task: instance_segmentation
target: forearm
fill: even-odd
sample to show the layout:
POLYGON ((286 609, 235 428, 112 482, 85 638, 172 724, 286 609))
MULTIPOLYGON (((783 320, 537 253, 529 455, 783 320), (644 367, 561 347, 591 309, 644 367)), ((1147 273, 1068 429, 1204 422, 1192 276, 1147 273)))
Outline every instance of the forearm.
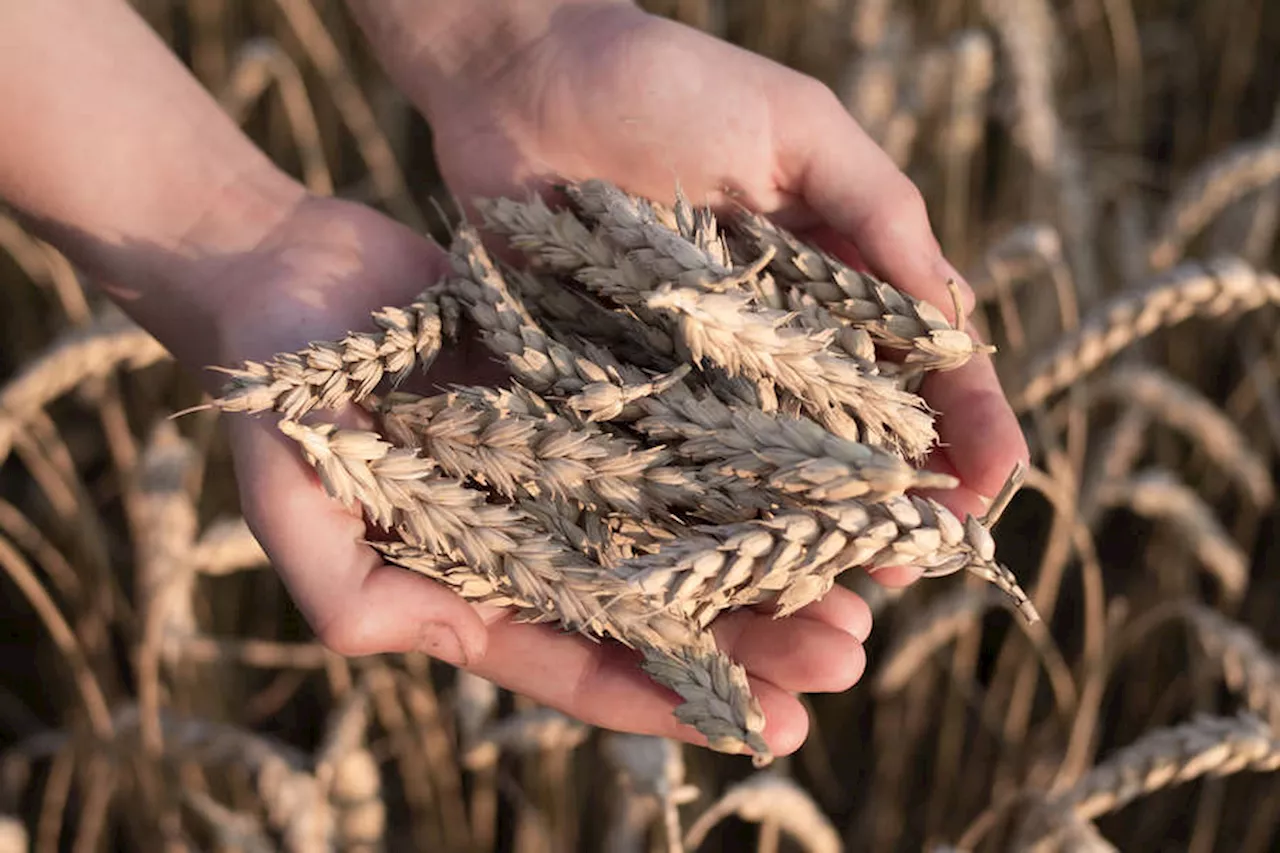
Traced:
POLYGON ((590 14, 593 9, 613 5, 635 5, 631 0, 433 0, 346 0, 352 12, 389 75, 429 118, 476 96, 490 80, 512 66, 528 46, 544 36, 553 24, 565 18, 590 14))
POLYGON ((64 252, 181 358, 200 359, 213 351, 211 323, 227 296, 216 269, 260 241, 301 197, 301 189, 261 154, 123 0, 44 0, 38 3, 0 3, 0 128, 0 194, 44 237, 64 252))

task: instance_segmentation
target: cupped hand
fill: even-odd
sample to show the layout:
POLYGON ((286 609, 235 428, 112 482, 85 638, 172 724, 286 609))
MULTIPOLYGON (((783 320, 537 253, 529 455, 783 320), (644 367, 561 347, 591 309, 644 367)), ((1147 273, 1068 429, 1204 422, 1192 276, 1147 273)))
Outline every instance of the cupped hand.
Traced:
MULTIPOLYGON (((566 3, 527 43, 500 62, 472 63, 484 73, 430 87, 430 96, 417 98, 430 110, 438 161, 451 191, 462 201, 521 192, 547 178, 605 178, 639 195, 671 200, 677 184, 694 203, 747 205, 919 298, 932 302, 955 320, 948 279, 960 283, 966 315, 973 307, 972 293, 941 253, 918 190, 854 121, 827 87, 783 66, 682 25, 645 13, 628 3, 566 3)), ((961 488, 937 497, 957 512, 979 514, 1028 449, 989 358, 981 355, 958 369, 928 377, 922 394, 939 415, 941 446, 929 463, 932 468, 959 476, 961 488)), ((917 573, 898 569, 876 573, 879 580, 898 585, 917 573)), ((400 75, 413 96, 413 76, 400 75)))
MULTIPOLYGON (((690 728, 677 723, 671 713, 677 699, 641 674, 634 655, 615 643, 596 643, 548 625, 517 624, 496 608, 474 606, 427 578, 386 564, 362 542, 368 532, 359 513, 330 500, 293 443, 274 428, 275 416, 230 415, 228 420, 243 513, 303 613, 325 646, 347 657, 418 650, 473 672, 587 722, 608 728, 705 742, 690 728)), ((309 341, 334 339, 349 329, 367 329, 370 310, 405 303, 445 272, 447 259, 439 247, 366 207, 332 199, 306 198, 253 250, 227 262, 217 273, 225 288, 219 363, 228 365, 302 347, 309 341)), ((787 621, 751 609, 727 615, 714 626, 720 647, 746 667, 769 722, 764 735, 777 754, 797 749, 807 733, 807 715, 792 692, 843 691, 856 683, 865 663, 861 643, 872 628, 868 607, 850 592, 839 588, 787 621)), ((427 378, 428 383, 495 383, 505 377, 479 343, 470 341, 445 349, 427 378)))

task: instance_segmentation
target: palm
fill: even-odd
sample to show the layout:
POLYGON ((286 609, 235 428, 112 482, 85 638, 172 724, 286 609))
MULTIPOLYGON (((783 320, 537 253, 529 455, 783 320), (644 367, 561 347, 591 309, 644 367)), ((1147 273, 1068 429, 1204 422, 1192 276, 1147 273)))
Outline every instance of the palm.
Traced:
MULTIPOLYGON (((491 95, 475 108, 461 108, 437 125, 436 154, 448 186, 463 201, 512 193, 550 179, 604 178, 649 198, 672 198, 677 184, 693 201, 715 205, 731 201, 767 214, 858 266, 869 265, 899 286, 952 312, 946 281, 954 275, 937 254, 937 248, 913 194, 906 203, 891 205, 890 190, 901 192, 905 179, 845 115, 835 120, 836 129, 853 134, 840 163, 807 140, 831 122, 832 95, 810 78, 698 32, 625 6, 607 8, 539 41, 505 77, 491 82, 491 95), (866 184, 861 202, 840 197, 841 188, 824 179, 826 170, 858 171, 866 184), (887 196, 876 209, 878 184, 887 196), (844 229, 832 228, 831 219, 843 219, 844 229)), ((956 512, 981 512, 980 495, 993 495, 1025 447, 988 361, 976 360, 969 366, 927 381, 923 394, 942 416, 940 427, 946 449, 934 454, 929 467, 961 476, 963 487, 941 498, 956 512)))

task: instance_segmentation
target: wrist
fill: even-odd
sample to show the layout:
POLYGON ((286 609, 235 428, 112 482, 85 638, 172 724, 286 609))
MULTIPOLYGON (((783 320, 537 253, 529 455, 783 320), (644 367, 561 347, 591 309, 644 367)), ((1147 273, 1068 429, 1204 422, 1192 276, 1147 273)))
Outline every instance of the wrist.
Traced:
POLYGON ((442 0, 429 4, 399 0, 348 0, 348 4, 389 75, 432 123, 486 97, 495 82, 556 30, 577 27, 590 18, 621 8, 641 12, 632 0, 442 0))

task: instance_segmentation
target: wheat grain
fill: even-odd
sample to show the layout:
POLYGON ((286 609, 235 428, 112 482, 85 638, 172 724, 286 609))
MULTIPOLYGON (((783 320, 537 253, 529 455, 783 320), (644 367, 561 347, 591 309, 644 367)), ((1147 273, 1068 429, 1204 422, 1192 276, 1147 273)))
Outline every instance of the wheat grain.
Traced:
POLYGON ((1015 399, 1015 409, 1023 410, 1041 404, 1056 392, 1075 383, 1119 351, 1162 328, 1172 326, 1197 316, 1206 318, 1232 316, 1280 303, 1280 279, 1272 273, 1254 270, 1238 259, 1224 258, 1202 264, 1189 262, 1153 279, 1140 289, 1120 296, 1091 313, 1077 330, 1059 340, 1053 349, 1033 363, 1021 392, 1015 399))

